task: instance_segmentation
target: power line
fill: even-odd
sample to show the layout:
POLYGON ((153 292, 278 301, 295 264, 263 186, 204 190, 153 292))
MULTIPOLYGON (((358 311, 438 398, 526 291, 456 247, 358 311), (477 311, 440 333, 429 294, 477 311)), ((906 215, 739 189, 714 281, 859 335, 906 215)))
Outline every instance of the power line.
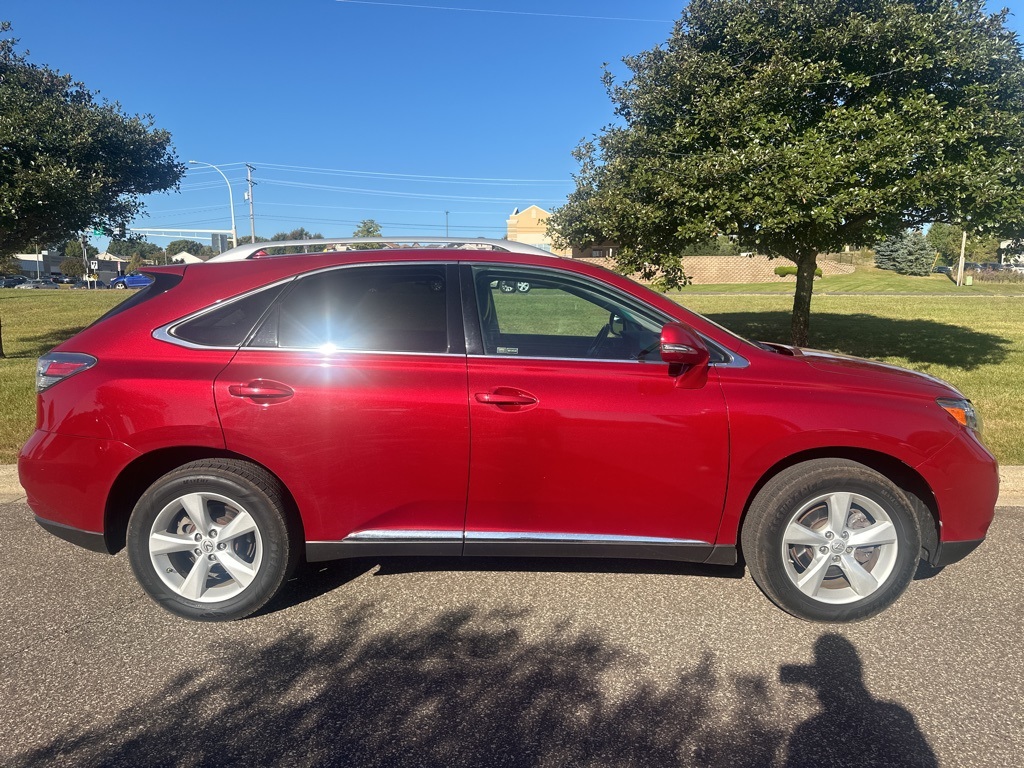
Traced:
MULTIPOLYGON (((506 198, 450 195, 441 195, 421 193, 392 192, 362 188, 345 187, 268 179, 261 178, 261 183, 292 188, 353 193, 377 196, 385 196, 412 199, 421 199, 513 203, 521 203, 523 198, 506 198)), ((542 199, 532 198, 536 202, 561 202, 561 199, 551 198, 542 199)))
POLYGON ((672 24, 672 20, 596 16, 523 11, 518 11, 491 9, 469 8, 424 5, 390 2, 381 2, 377 0, 337 0, 340 2, 365 5, 450 11, 486 13, 496 14, 526 16, 609 21, 643 22, 672 24))
POLYGON ((393 179, 452 183, 495 184, 557 184, 562 185, 570 183, 568 179, 535 179, 484 177, 467 177, 424 174, 408 174, 388 172, 322 168, 270 163, 258 163, 260 167, 266 169, 305 172, 313 174, 336 175, 362 177, 379 177, 393 179))

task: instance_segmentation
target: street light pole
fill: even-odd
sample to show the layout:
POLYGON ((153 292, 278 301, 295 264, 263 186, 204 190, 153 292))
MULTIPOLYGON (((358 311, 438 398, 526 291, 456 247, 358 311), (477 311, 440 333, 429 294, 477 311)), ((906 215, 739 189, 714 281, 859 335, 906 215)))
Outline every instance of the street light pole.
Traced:
POLYGON ((220 168, 215 165, 199 161, 192 160, 188 160, 189 164, 213 168, 221 175, 228 187, 231 219, 232 247, 237 247, 238 243, 237 238, 237 233, 233 200, 233 194, 230 182, 220 168))

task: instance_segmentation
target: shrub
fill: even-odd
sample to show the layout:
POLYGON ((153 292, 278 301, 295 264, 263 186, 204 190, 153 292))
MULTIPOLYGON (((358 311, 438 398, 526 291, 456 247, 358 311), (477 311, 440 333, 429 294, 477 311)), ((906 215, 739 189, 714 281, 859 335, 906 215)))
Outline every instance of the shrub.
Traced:
MULTIPOLYGON (((774 269, 774 274, 780 277, 793 276, 797 274, 797 266, 779 266, 774 269)), ((820 267, 815 269, 815 277, 822 277, 822 271, 820 267)))

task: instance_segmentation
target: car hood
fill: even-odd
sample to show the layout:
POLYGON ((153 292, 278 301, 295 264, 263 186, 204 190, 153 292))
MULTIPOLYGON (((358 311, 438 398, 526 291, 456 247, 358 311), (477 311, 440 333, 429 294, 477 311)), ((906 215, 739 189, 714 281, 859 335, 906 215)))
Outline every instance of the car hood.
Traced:
POLYGON ((804 361, 816 370, 833 374, 857 377, 863 380, 869 379, 881 384, 887 381, 891 387, 902 389, 910 388, 923 390, 929 394, 966 399, 962 393, 949 383, 932 375, 881 362, 833 352, 772 344, 772 348, 784 354, 789 354, 804 361))

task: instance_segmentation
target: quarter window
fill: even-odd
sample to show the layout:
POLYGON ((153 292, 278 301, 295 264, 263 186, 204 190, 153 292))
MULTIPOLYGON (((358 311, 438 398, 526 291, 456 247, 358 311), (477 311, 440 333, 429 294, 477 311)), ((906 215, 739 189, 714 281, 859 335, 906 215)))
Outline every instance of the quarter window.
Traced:
POLYGON ((206 312, 180 324, 171 330, 171 335, 182 340, 205 346, 224 347, 236 347, 242 344, 271 304, 281 291, 281 286, 273 286, 206 312))

